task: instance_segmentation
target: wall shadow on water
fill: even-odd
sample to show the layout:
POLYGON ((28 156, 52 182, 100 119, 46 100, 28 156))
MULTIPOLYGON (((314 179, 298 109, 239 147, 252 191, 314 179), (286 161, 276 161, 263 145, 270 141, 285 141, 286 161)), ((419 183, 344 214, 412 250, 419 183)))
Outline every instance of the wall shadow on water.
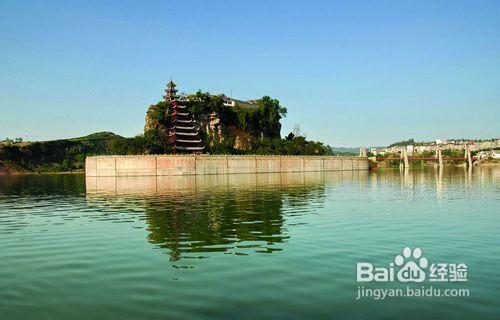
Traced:
POLYGON ((287 219, 295 215, 314 214, 311 210, 311 205, 321 205, 325 197, 325 190, 328 183, 334 181, 366 181, 367 172, 354 172, 322 172, 189 176, 95 178, 87 177, 86 182, 87 198, 90 204, 102 206, 107 203, 114 205, 119 198, 122 203, 136 201, 136 205, 144 208, 148 234, 147 241, 169 251, 170 259, 173 263, 182 259, 197 259, 206 258, 216 254, 248 255, 258 253, 271 253, 283 250, 290 236, 287 231, 287 219))
POLYGON ((31 174, 27 175, 10 175, 4 176, 0 175, 0 196, 4 195, 21 197, 26 196, 55 195, 53 196, 70 196, 81 197, 84 193, 85 179, 85 175, 81 174, 31 174))

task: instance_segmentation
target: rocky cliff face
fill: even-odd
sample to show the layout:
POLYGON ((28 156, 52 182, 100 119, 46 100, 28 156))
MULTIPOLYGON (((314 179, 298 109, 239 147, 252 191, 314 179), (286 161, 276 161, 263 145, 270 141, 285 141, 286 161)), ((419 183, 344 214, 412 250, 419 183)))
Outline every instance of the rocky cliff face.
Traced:
POLYGON ((169 115, 168 104, 162 101, 155 105, 151 105, 148 109, 146 114, 145 121, 144 132, 152 131, 153 130, 157 130, 162 132, 166 134, 168 130, 170 124, 169 119, 169 115))
MULTIPOLYGON (((266 97, 258 100, 246 101, 234 100, 222 95, 216 96, 206 93, 199 92, 193 95, 187 96, 189 112, 193 115, 208 152, 215 150, 222 145, 226 148, 231 148, 235 150, 250 150, 255 141, 265 138, 280 138, 280 131, 281 127, 280 120, 286 113, 286 109, 279 105, 279 101, 266 97)), ((167 139, 171 126, 171 116, 167 101, 163 101, 149 107, 146 116, 145 133, 155 132, 154 136, 167 139)))

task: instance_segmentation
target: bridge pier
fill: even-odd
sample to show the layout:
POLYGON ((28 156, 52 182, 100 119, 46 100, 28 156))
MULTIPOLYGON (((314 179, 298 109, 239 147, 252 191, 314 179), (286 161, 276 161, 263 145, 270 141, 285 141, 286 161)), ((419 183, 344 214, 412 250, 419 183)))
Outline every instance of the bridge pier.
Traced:
POLYGON ((400 152, 400 169, 407 168, 409 168, 409 162, 408 155, 406 150, 404 150, 400 152))
POLYGON ((367 157, 367 152, 366 148, 362 147, 360 147, 359 152, 359 157, 367 157))
POLYGON ((438 148, 436 148, 435 151, 434 158, 435 160, 433 164, 434 168, 438 168, 439 167, 438 160, 438 148))
POLYGON ((469 148, 467 148, 465 152, 466 164, 469 168, 472 168, 472 159, 471 152, 469 148))
POLYGON ((408 155, 406 150, 403 151, 404 162, 404 166, 405 168, 409 168, 409 162, 408 155))
POLYGON ((443 159, 441 149, 438 148, 437 150, 438 154, 438 164, 440 168, 443 167, 443 159))

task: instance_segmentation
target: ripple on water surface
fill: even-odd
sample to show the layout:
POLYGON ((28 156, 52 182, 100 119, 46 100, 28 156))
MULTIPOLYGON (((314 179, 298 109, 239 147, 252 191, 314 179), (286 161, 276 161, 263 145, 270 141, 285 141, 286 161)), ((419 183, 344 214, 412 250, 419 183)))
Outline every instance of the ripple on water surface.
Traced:
POLYGON ((6 319, 61 318, 101 319, 158 317, 185 318, 322 318, 343 317, 397 318, 402 312, 415 319, 432 315, 448 318, 498 317, 500 313, 495 279, 499 278, 499 217, 498 168, 474 168, 472 174, 461 169, 440 171, 428 170, 413 171, 345 172, 175 177, 112 178, 86 178, 80 175, 8 177, 0 177, 0 309, 6 319), (405 246, 419 246, 429 259, 468 263, 470 270, 469 285, 471 297, 461 299, 416 299, 375 301, 369 300, 356 301, 357 289, 355 266, 358 261, 372 261, 380 266, 389 263, 405 246))

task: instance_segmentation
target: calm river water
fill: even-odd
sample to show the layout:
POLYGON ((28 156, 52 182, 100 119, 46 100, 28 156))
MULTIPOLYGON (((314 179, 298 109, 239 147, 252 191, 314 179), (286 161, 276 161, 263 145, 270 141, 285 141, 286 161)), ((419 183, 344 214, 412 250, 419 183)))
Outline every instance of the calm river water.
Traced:
POLYGON ((86 179, 81 175, 0 177, 0 319, 306 319, 356 318, 361 319, 427 319, 500 319, 500 199, 499 186, 500 168, 482 167, 470 172, 462 169, 362 172, 345 172, 138 178, 112 178, 86 179), (467 265, 466 281, 410 283, 409 288, 468 289, 469 297, 387 297, 383 300, 365 296, 357 300, 359 287, 389 289, 402 287, 400 282, 362 283, 356 281, 357 262, 370 262, 376 267, 387 267, 407 247, 421 249, 428 262, 462 263, 467 265))

